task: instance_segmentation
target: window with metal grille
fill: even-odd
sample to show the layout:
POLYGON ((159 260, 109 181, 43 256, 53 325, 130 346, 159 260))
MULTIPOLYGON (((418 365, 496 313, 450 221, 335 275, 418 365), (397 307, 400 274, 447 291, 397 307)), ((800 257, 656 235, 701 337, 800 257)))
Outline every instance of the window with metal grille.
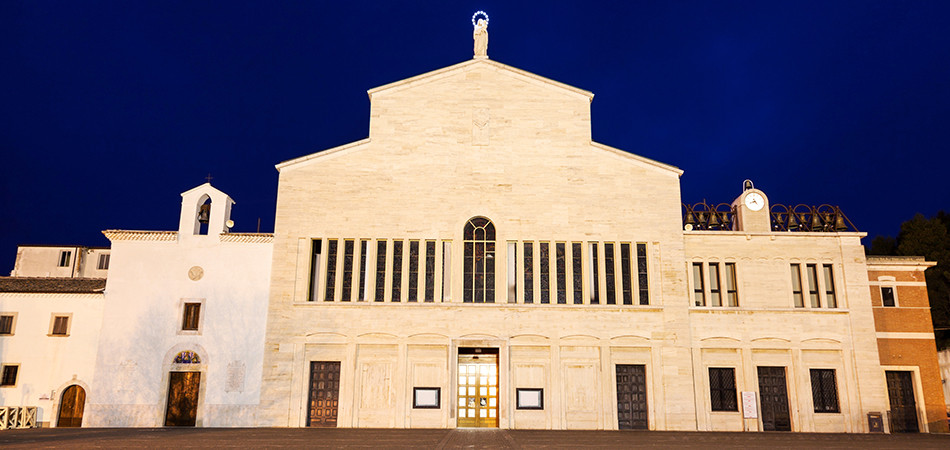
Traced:
POLYGON ((425 283, 424 302, 434 302, 435 276, 436 241, 426 241, 425 260, 425 283))
POLYGON ((526 242, 523 244, 524 274, 524 303, 533 303, 534 299, 533 278, 533 242, 526 242))
POLYGON ((352 275, 354 259, 355 243, 353 240, 344 240, 343 259, 343 264, 341 286, 341 301, 347 302, 350 301, 353 283, 352 275))
POLYGON ((18 370, 18 365, 2 365, 2 376, 0 376, 0 386, 11 387, 16 385, 17 376, 18 370))
POLYGON ((615 258, 614 243, 604 243, 605 278, 606 283, 605 292, 605 304, 616 304, 616 293, 615 258))
POLYGON ((387 240, 377 240, 376 263, 375 297, 375 302, 383 302, 385 294, 385 272, 386 264, 387 240))
POLYGON ((402 271, 403 253, 404 246, 402 240, 393 240, 392 284, 391 285, 391 302, 401 302, 402 271))
POLYGON ((540 295, 540 303, 545 304, 550 303, 550 272, 549 267, 550 259, 549 242, 539 242, 539 261, 540 287, 539 291, 540 295))
POLYGON ((358 301, 364 301, 368 297, 369 291, 367 263, 368 257, 369 241, 365 239, 362 239, 360 245, 360 253, 359 278, 360 286, 358 290, 358 301))
POLYGON ((566 275, 566 252, 565 243, 555 243, 555 253, 556 285, 556 300, 558 304, 567 304, 566 275))
POLYGON ((69 316, 55 316, 52 328, 51 335, 60 336, 66 336, 68 333, 68 326, 69 316))
POLYGON ((817 413, 839 413, 838 394, 834 369, 811 369, 810 371, 813 396, 814 411, 817 413))
POLYGON ((735 383, 735 368, 709 368, 710 398, 712 411, 738 411, 737 398, 737 391, 735 383))
POLYGON ((418 302, 418 289, 419 267, 419 240, 411 240, 409 243, 409 259, 408 263, 409 267, 409 273, 407 297, 408 302, 418 302))
POLYGON ((198 331, 200 312, 201 303, 184 303, 183 312, 182 331, 198 331))
POLYGON ((633 305, 633 279, 631 275, 632 270, 631 266, 630 243, 620 243, 621 255, 621 271, 622 293, 622 301, 624 305, 633 305))
POLYGON ((582 282, 583 278, 582 269, 582 245, 579 241, 572 243, 572 268, 573 290, 573 304, 583 304, 583 286, 582 282))

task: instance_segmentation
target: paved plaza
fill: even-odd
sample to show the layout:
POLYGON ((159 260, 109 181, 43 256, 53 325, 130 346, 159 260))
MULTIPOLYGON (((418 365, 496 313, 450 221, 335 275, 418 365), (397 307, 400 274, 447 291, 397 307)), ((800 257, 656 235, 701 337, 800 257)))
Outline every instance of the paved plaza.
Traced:
POLYGON ((0 448, 23 448, 272 448, 276 447, 299 448, 448 449, 529 449, 628 448, 643 447, 666 448, 846 448, 903 449, 950 448, 950 435, 915 434, 891 435, 801 433, 737 433, 646 431, 577 431, 442 429, 303 429, 268 428, 233 429, 195 428, 162 428, 130 429, 87 428, 83 429, 33 429, 0 431, 0 448))

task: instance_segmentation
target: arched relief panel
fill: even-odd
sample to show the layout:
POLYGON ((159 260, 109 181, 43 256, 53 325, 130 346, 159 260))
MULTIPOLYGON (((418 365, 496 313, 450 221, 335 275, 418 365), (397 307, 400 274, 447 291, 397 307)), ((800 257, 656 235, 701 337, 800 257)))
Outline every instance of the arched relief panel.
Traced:
POLYGON ((843 343, 839 340, 831 338, 824 338, 820 337, 818 338, 811 338, 803 340, 801 343, 803 347, 816 347, 834 349, 840 349, 842 344, 843 343))
POLYGON ((719 336, 715 337, 709 337, 700 339, 701 345, 704 348, 733 348, 738 346, 742 343, 741 339, 725 336, 719 336))
POLYGON ((449 336, 441 334, 435 333, 421 333, 417 334, 409 335, 409 339, 414 340, 423 340, 427 341, 432 340, 438 340, 440 341, 449 339, 449 336))
POLYGON ((468 334, 460 336, 459 339, 499 339, 499 337, 494 335, 484 334, 472 333, 474 334, 468 334))
POLYGON ((550 345, 551 339, 548 337, 540 335, 528 334, 518 335, 512 336, 509 340, 510 345, 550 345))
POLYGON ((599 337, 591 335, 579 335, 574 335, 564 336, 560 338, 560 342, 564 345, 599 345, 601 339, 599 337))
POLYGON ((344 334, 331 332, 315 332, 304 335, 308 343, 313 342, 342 343, 349 341, 348 336, 344 334))
POLYGON ((790 343, 791 341, 787 339, 778 337, 762 337, 756 338, 751 340, 752 343, 757 344, 771 344, 786 345, 790 343))
POLYGON ((611 344, 611 345, 624 346, 630 346, 649 345, 651 341, 649 337, 636 335, 622 335, 620 336, 616 336, 609 339, 611 344))

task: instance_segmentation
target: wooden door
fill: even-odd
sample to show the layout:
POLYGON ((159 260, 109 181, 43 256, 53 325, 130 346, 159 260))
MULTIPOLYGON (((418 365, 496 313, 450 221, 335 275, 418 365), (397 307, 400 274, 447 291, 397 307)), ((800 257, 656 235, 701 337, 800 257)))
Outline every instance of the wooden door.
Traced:
POLYGON ((63 391, 59 411, 57 422, 57 427, 81 427, 84 408, 85 396, 85 392, 83 388, 77 385, 71 385, 63 391))
POLYGON ((458 427, 498 427, 498 356, 494 354, 459 355, 458 374, 459 378, 458 391, 458 427))
POLYGON ((891 432, 919 432, 916 403, 913 386, 912 375, 910 371, 886 371, 886 381, 890 405, 890 412, 889 419, 891 432))
POLYGON ((307 426, 312 427, 336 427, 338 420, 340 373, 341 362, 312 361, 309 388, 309 402, 307 426))
POLYGON ((195 426, 197 414, 200 379, 200 372, 169 372, 169 385, 165 421, 165 426, 195 426))
POLYGON ((790 413, 788 402, 785 367, 758 367, 759 392, 761 404, 761 414, 764 431, 791 431, 790 413))
POLYGON ((618 423, 618 429, 648 429, 648 419, 647 398, 645 365, 618 365, 616 367, 617 391, 618 423))

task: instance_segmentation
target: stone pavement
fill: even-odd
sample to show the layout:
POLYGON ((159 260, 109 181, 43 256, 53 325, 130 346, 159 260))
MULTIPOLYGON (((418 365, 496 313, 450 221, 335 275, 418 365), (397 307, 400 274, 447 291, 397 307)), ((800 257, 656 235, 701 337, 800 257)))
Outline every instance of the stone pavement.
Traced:
POLYGON ((0 448, 78 448, 270 448, 279 447, 302 448, 444 449, 603 449, 645 447, 668 448, 813 448, 936 449, 950 449, 950 435, 913 434, 893 435, 799 433, 732 433, 649 431, 577 431, 445 429, 310 429, 264 428, 231 429, 213 428, 149 428, 129 429, 85 428, 81 429, 33 429, 0 431, 0 448))

